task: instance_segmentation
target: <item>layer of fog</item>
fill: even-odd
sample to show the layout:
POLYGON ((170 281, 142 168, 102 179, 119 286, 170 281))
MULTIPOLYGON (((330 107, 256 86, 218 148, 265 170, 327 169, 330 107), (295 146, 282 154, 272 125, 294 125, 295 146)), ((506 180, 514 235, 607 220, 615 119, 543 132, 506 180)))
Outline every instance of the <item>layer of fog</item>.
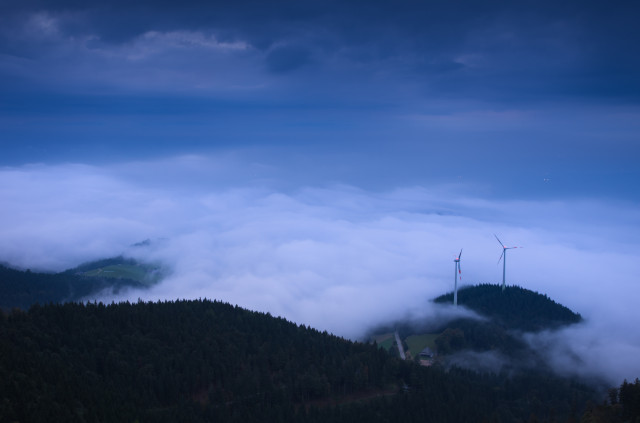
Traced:
POLYGON ((481 352, 469 350, 464 350, 451 355, 447 360, 447 365, 471 369, 481 372, 493 373, 497 374, 501 373, 516 374, 520 369, 529 365, 529 363, 517 363, 512 359, 497 351, 485 351, 481 352))
POLYGON ((165 281, 147 291, 133 291, 100 300, 203 298, 218 299, 276 315, 354 339, 371 327, 411 314, 436 318, 429 300, 453 288, 453 258, 462 247, 462 284, 501 281, 502 269, 497 263, 501 250, 492 233, 496 233, 506 244, 525 247, 507 252, 507 282, 544 293, 585 316, 586 323, 557 332, 529 336, 529 343, 549 354, 549 362, 566 372, 604 376, 613 383, 640 376, 640 337, 634 327, 640 316, 638 305, 640 259, 637 251, 640 217, 633 204, 616 204, 593 200, 574 200, 546 202, 491 200, 469 195, 470 186, 401 187, 383 192, 365 191, 348 185, 306 186, 283 190, 274 179, 274 169, 234 159, 191 156, 167 160, 96 167, 84 165, 35 165, 0 169, 0 260, 20 267, 44 270, 62 270, 90 260, 125 254, 143 260, 161 262, 172 271, 165 281), (153 241, 145 248, 130 246, 147 238, 153 241))

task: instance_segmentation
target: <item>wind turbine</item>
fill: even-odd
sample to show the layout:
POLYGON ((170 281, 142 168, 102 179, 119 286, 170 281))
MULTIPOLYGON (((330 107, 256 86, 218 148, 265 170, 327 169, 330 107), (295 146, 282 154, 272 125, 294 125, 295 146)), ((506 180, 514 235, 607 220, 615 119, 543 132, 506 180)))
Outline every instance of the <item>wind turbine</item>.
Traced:
POLYGON ((454 291, 454 306, 457 306, 457 293, 458 275, 461 274, 460 263, 462 248, 461 250, 458 257, 454 259, 455 266, 455 270, 454 274, 455 278, 454 291))
POLYGON ((506 247, 495 234, 494 235, 502 247, 503 251, 498 262, 499 265, 501 259, 502 261, 503 259, 503 271, 502 288, 503 293, 504 291, 506 286, 505 282, 506 266, 506 251, 509 249, 513 249, 518 248, 520 247, 506 247))

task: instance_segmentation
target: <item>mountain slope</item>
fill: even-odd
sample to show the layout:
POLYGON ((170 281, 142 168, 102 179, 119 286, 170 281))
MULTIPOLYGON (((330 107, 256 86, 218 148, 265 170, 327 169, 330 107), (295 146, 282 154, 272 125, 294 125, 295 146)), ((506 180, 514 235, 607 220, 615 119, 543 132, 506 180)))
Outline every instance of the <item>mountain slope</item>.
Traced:
POLYGON ((161 270, 156 266, 150 266, 120 256, 108 259, 87 263, 76 268, 57 273, 46 273, 17 270, 0 264, 0 308, 7 310, 14 307, 25 309, 36 303, 42 304, 81 300, 86 297, 109 288, 115 292, 125 287, 144 288, 158 281, 162 275, 161 270))
MULTIPOLYGON (((519 336, 517 332, 534 332, 544 330, 552 330, 582 321, 581 316, 562 305, 557 303, 545 295, 517 286, 508 286, 503 292, 500 285, 481 284, 476 286, 466 287, 458 291, 458 304, 474 311, 487 319, 482 320, 466 318, 457 319, 449 322, 439 328, 440 336, 434 340, 439 354, 450 354, 467 350, 478 352, 496 351, 512 359, 511 365, 520 369, 525 362, 529 368, 537 367, 541 369, 548 367, 544 359, 519 336)), ((433 302, 445 304, 453 301, 453 292, 436 298, 433 302)), ((452 357, 453 362, 458 358, 452 357)))
MULTIPOLYGON (((554 301, 547 296, 518 286, 507 286, 503 292, 500 285, 485 284, 462 288, 458 292, 458 304, 489 318, 506 329, 514 329, 531 332, 546 329, 554 329, 562 326, 580 322, 582 317, 568 308, 554 301)), ((434 303, 453 303, 453 292, 435 298, 434 303)))
POLYGON ((248 311, 228 304, 204 300, 154 303, 86 304, 71 303, 31 307, 28 312, 16 310, 9 314, 0 313, 0 421, 146 421, 311 422, 394 421, 413 422, 524 421, 533 414, 545 418, 552 414, 564 418, 593 398, 593 391, 571 381, 536 372, 511 376, 481 374, 454 368, 447 371, 438 366, 423 368, 412 362, 398 360, 373 344, 355 343, 265 314, 248 311))
MULTIPOLYGON (((544 330, 554 330, 564 326, 580 322, 582 317, 566 307, 539 293, 516 286, 508 286, 503 293, 500 285, 484 284, 462 288, 458 292, 458 305, 475 311, 481 318, 460 317, 455 319, 437 321, 432 318, 423 320, 407 319, 383 325, 370 332, 370 340, 381 334, 397 331, 404 343, 410 340, 422 340, 420 348, 412 347, 411 355, 414 360, 425 345, 435 349, 438 355, 437 361, 444 365, 464 365, 473 368, 482 368, 484 363, 478 363, 477 353, 491 352, 500 355, 502 369, 522 370, 523 366, 530 370, 536 367, 547 371, 551 371, 545 361, 520 335, 521 332, 534 332, 544 330), (477 358, 461 360, 460 352, 477 358)), ((453 301, 453 293, 449 293, 432 300, 436 303, 450 306, 453 301)))

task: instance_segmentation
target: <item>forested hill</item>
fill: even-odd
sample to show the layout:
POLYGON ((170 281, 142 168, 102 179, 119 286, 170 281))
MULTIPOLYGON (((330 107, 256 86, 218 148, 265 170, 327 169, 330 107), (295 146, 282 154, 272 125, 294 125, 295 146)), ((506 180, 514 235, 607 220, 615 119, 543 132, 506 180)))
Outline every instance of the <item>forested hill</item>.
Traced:
MULTIPOLYGON (((546 329, 553 329, 561 326, 581 322, 581 315, 554 301, 547 296, 518 286, 507 286, 504 293, 500 285, 484 284, 475 286, 462 288, 458 292, 458 304, 464 306, 490 318, 494 321, 507 329, 517 329, 525 331, 536 331, 546 329)), ((436 298, 434 301, 438 303, 453 303, 453 293, 449 293, 436 298)))
POLYGON ((423 367, 414 362, 398 360, 374 344, 356 343, 266 314, 248 311, 225 303, 200 300, 151 303, 87 304, 71 303, 31 307, 28 312, 15 309, 9 314, 0 312, 0 421, 41 422, 134 422, 216 421, 233 422, 413 422, 526 421, 530 418, 551 419, 560 422, 579 416, 588 400, 597 399, 591 390, 573 382, 537 372, 509 375, 480 374, 454 368, 445 371, 441 366, 423 367))
POLYGON ((0 264, 0 309, 8 310, 14 307, 25 309, 36 303, 41 304, 80 300, 86 297, 106 289, 110 289, 116 292, 124 287, 130 287, 143 288, 156 282, 162 274, 158 267, 147 265, 120 256, 113 258, 87 263, 76 268, 57 273, 44 273, 27 270, 18 270, 0 264))

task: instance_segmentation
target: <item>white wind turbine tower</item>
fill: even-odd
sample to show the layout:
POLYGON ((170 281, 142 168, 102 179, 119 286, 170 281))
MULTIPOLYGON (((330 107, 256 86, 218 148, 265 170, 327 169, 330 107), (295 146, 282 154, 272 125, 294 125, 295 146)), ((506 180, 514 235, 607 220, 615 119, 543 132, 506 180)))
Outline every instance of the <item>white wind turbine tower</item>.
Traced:
POLYGON ((503 251, 498 262, 499 265, 500 260, 503 260, 503 271, 502 288, 503 293, 504 291, 506 286, 505 282, 506 266, 506 251, 509 249, 521 248, 519 247, 506 247, 494 233, 494 235, 500 244, 503 249, 503 251))
POLYGON ((462 249, 461 250, 458 257, 454 259, 455 267, 455 271, 454 298, 454 306, 457 306, 457 293, 458 275, 461 274, 460 261, 461 257, 462 249))

